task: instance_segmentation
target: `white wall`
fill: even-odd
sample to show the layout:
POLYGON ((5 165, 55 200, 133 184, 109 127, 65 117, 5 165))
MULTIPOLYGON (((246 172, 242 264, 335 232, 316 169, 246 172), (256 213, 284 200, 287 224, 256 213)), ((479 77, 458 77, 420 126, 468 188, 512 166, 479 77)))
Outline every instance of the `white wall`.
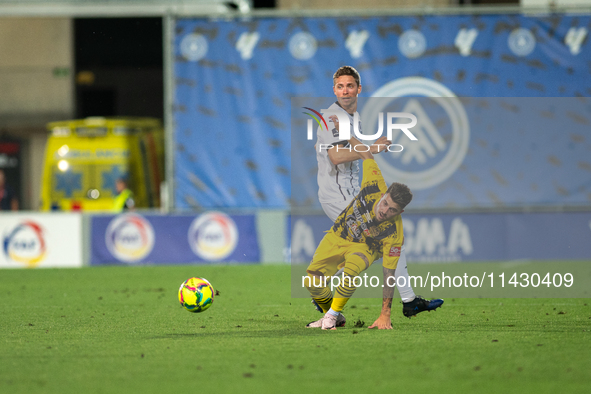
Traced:
POLYGON ((73 116, 74 106, 72 23, 71 18, 36 18, 2 17, 0 21, 0 132, 23 141, 23 153, 22 190, 24 209, 37 209, 39 200, 42 171, 42 163, 47 133, 44 125, 50 121, 68 119, 73 116))
POLYGON ((71 75, 62 76, 53 72, 57 69, 69 69, 71 74, 73 58, 71 39, 72 24, 70 18, 1 18, 0 23, 0 93, 0 115, 7 115, 51 113, 71 114, 73 107, 73 88, 71 75))

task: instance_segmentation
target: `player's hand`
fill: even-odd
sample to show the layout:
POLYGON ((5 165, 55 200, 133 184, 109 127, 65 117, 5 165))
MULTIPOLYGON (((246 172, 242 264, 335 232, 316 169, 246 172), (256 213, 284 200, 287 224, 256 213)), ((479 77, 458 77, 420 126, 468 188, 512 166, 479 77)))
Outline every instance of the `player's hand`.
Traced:
POLYGON ((337 116, 335 115, 333 115, 328 118, 334 123, 334 124, 337 131, 339 131, 339 121, 337 116))
POLYGON ((388 146, 392 144, 392 142, 386 139, 388 138, 384 136, 381 136, 375 143, 370 146, 370 151, 372 154, 376 154, 386 150, 388 146))
POLYGON ((377 328, 381 330, 382 329, 392 329, 392 326, 390 317, 381 314, 377 320, 370 326, 369 325, 369 329, 377 328))

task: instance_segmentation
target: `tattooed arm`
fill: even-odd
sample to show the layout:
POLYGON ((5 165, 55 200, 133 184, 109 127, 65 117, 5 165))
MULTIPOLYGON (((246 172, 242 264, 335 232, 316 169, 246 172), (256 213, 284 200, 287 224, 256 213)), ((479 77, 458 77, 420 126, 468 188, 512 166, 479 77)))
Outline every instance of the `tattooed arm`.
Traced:
POLYGON ((391 318, 391 308, 393 296, 395 288, 395 269, 389 269, 383 266, 383 278, 384 282, 383 293, 383 300, 381 312, 379 318, 368 328, 388 329, 392 329, 391 318))

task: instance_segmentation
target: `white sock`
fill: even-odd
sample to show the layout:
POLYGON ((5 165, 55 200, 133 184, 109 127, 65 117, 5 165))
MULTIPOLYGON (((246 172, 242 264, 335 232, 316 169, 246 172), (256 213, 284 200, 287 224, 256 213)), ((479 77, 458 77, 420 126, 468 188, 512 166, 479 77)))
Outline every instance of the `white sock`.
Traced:
POLYGON ((405 303, 414 300, 416 296, 410 282, 407 268, 406 255, 404 249, 402 249, 397 266, 395 273, 396 281, 401 299, 405 303))
POLYGON ((327 313, 333 316, 337 316, 338 317, 340 313, 341 312, 337 312, 335 311, 331 308, 330 308, 327 313))

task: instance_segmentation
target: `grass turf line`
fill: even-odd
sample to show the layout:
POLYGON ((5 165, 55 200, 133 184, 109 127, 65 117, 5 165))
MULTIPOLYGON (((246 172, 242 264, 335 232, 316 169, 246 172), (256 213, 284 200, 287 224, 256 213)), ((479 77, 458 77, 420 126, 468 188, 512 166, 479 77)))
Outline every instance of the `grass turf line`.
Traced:
POLYGON ((360 393, 387 390, 446 393, 473 392, 502 393, 589 392, 591 308, 590 299, 447 299, 443 307, 434 313, 422 313, 410 320, 402 317, 401 306, 395 301, 393 308, 393 331, 379 331, 366 329, 379 315, 380 299, 352 299, 346 308, 347 328, 329 332, 304 328, 305 324, 320 317, 307 299, 290 299, 290 266, 218 266, 90 267, 79 269, 30 270, 0 270, 0 393, 167 393, 187 390, 254 393, 269 392, 298 393, 327 391, 360 393), (177 296, 178 285, 191 276, 206 277, 220 293, 208 311, 193 315, 179 307, 177 296), (358 319, 366 322, 363 328, 352 327, 358 319))

